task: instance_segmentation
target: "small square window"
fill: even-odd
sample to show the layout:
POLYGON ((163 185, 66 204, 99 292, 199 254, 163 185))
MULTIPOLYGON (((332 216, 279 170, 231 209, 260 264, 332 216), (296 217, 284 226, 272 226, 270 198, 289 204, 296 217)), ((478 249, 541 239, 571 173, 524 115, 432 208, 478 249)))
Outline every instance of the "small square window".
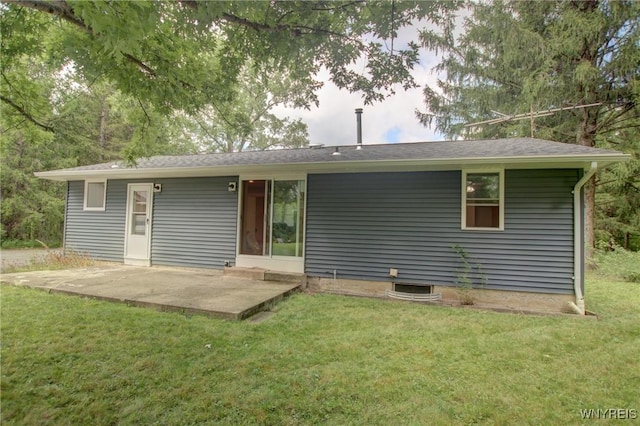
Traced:
POLYGON ((503 171, 498 172, 463 172, 463 182, 462 229, 494 229, 499 230, 503 229, 503 171))
POLYGON ((103 211, 105 210, 106 198, 106 181, 85 181, 84 204, 84 210, 103 211))

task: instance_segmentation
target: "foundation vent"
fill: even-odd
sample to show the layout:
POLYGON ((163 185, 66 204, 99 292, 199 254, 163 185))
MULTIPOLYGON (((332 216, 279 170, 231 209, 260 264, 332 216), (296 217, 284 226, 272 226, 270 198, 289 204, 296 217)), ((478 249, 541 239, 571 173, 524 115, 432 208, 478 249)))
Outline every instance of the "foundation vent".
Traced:
POLYGON ((393 290, 387 290, 387 296, 395 299, 422 302, 441 302, 441 293, 433 293, 433 286, 429 285, 420 285, 397 283, 393 283, 393 290))

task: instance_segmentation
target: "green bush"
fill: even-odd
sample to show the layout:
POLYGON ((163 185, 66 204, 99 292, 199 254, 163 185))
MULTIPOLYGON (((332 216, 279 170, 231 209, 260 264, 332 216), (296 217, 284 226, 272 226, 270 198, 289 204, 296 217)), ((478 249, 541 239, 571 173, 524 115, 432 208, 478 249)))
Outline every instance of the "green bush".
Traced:
POLYGON ((640 283, 640 252, 627 251, 620 247, 614 247, 614 250, 596 250, 595 258, 598 274, 621 278, 628 282, 640 283))
POLYGON ((640 273, 636 272, 631 272, 631 273, 625 276, 625 281, 636 283, 640 283, 640 273))

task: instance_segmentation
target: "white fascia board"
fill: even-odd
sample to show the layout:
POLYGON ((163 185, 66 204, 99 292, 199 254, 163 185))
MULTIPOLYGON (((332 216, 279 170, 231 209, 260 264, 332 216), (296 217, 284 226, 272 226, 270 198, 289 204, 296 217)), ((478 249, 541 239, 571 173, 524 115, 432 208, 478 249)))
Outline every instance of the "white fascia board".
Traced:
POLYGON ((498 157, 391 160, 368 160, 301 163, 257 164, 251 165, 151 168, 137 169, 133 168, 96 170, 67 170, 40 172, 35 173, 36 177, 52 180, 67 181, 101 178, 106 179, 127 179, 216 176, 237 176, 241 174, 269 173, 286 171, 293 173, 334 173, 349 172, 459 170, 471 166, 493 165, 511 169, 572 168, 586 168, 592 161, 596 161, 604 167, 617 162, 627 161, 632 157, 627 154, 602 154, 600 155, 585 155, 498 157))

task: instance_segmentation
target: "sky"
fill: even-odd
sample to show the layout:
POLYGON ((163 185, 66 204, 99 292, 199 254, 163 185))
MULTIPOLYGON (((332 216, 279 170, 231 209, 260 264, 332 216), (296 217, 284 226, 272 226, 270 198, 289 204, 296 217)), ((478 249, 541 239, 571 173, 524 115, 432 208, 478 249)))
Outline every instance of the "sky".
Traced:
MULTIPOLYGON (((356 144, 356 108, 363 108, 362 123, 362 132, 363 144, 371 144, 444 140, 444 136, 420 124, 415 113, 416 109, 425 110, 422 90, 427 83, 434 88, 437 81, 437 75, 432 69, 440 60, 434 53, 423 50, 420 56, 420 62, 415 67, 412 74, 419 87, 406 91, 398 85, 396 94, 372 105, 365 105, 360 94, 338 89, 335 85, 328 81, 328 73, 324 71, 317 76, 325 85, 318 91, 319 107, 314 106, 309 110, 301 110, 279 107, 274 111, 277 115, 302 119, 308 126, 310 143, 329 145, 327 146, 356 144)), ((412 39, 417 40, 417 27, 401 29, 394 44, 401 45, 412 39)))

